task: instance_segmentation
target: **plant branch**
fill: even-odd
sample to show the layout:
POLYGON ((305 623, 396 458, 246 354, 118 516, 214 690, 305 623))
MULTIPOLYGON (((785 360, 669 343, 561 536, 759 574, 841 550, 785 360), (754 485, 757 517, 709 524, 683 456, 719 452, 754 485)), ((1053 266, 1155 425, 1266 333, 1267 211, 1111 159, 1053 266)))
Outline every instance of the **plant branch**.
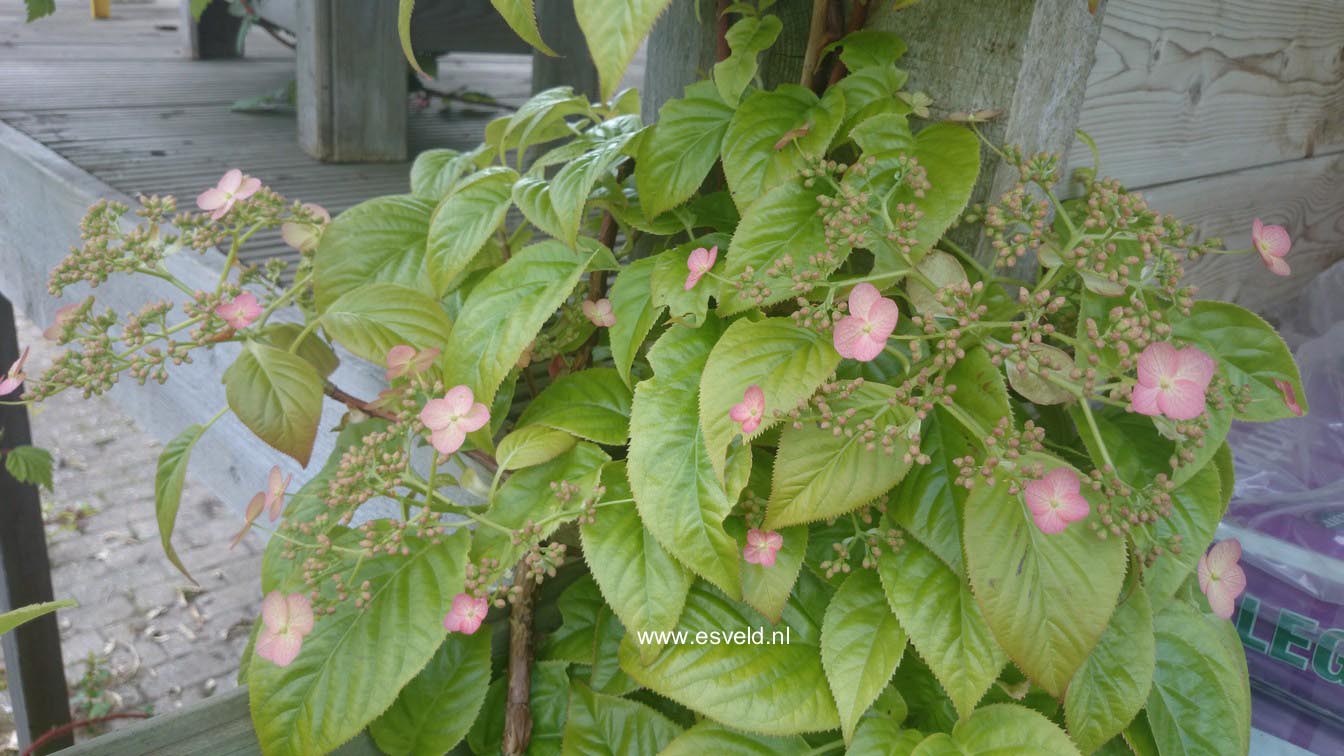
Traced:
MULTIPOLYGON (((851 34, 863 28, 867 21, 870 0, 854 0, 846 27, 846 34, 851 34)), ((837 55, 829 77, 828 86, 832 86, 839 82, 848 72, 847 67, 837 55)))
POLYGON ((718 0, 716 6, 715 28, 716 32, 716 61, 721 62, 730 56, 731 50, 726 39, 726 35, 730 25, 727 16, 727 9, 729 5, 729 0, 718 0))
POLYGON ((506 756, 517 756, 524 753, 530 743, 532 724, 530 697, 533 657, 533 614, 537 583, 528 573, 526 561, 520 561, 514 568, 515 585, 518 590, 511 608, 509 624, 510 628, 506 714, 503 732, 502 751, 506 756))
POLYGON ((144 719, 149 718, 150 714, 143 712, 124 712, 111 714, 94 718, 77 720, 52 728, 35 740, 23 751, 22 756, 31 756, 41 752, 42 748, 52 741, 83 727, 90 727, 111 721, 122 719, 144 719))
POLYGON ((367 415, 394 422, 399 419, 396 415, 388 411, 375 407, 370 403, 352 395, 336 386, 329 381, 325 381, 323 387, 324 393, 328 396, 343 404, 349 408, 357 410, 367 415))
POLYGON ((813 0, 813 5, 805 51, 800 78, 800 84, 811 89, 814 83, 814 78, 820 57, 820 52, 826 35, 827 17, 830 0, 813 0))

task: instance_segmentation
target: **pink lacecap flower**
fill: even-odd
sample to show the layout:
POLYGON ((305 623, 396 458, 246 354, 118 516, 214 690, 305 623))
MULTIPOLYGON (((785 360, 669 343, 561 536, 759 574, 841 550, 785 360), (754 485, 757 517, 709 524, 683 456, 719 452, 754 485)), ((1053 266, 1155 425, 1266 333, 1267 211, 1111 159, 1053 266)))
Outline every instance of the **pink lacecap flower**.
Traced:
POLYGON ((1283 395, 1287 407, 1295 416, 1300 417, 1305 413, 1297 399, 1295 390, 1292 384, 1288 381, 1281 379, 1275 379, 1275 383, 1283 395))
POLYGON ((443 398, 429 400, 420 413, 419 418, 431 431, 431 444, 441 453, 447 455, 456 452, 463 444, 467 434, 483 427, 490 421, 489 409, 484 404, 475 401, 473 391, 465 385, 458 385, 448 391, 443 398))
POLYGON ((584 315, 594 326, 610 328, 615 325, 616 320, 610 300, 605 297, 596 301, 586 300, 581 305, 584 315))
POLYGON ((1252 231, 1252 239, 1253 245, 1267 268, 1273 273, 1280 276, 1289 276, 1291 271, 1290 267, 1284 258, 1291 248, 1292 242, 1286 228, 1280 225, 1266 225, 1257 217, 1253 222, 1252 231))
POLYGON ((216 186, 201 193, 197 199, 198 206, 202 211, 212 212, 211 217, 216 220, 222 218, 233 206, 237 201, 245 199, 256 193, 261 187, 261 182, 256 178, 244 175, 239 169, 231 169, 223 175, 216 186))
POLYGON ((1025 500, 1037 527, 1045 534, 1051 535, 1061 533, 1068 524, 1086 517, 1090 510, 1089 502, 1081 495, 1079 477, 1072 468, 1060 467, 1049 472, 1043 478, 1029 481, 1025 484, 1025 500))
POLYGON ((783 544, 782 535, 775 531, 752 529, 747 532, 747 544, 742 551, 745 561, 765 567, 771 567, 775 564, 777 555, 783 544))
POLYGON ((436 348, 430 348, 418 351, 413 347, 406 345, 398 345, 389 350, 386 360, 387 368, 385 372, 385 379, 390 381, 396 378, 419 374, 431 367, 440 354, 440 350, 436 348))
POLYGON ((255 295, 249 292, 244 292, 228 301, 222 303, 215 308, 215 313, 223 319, 231 327, 235 329, 246 328, 261 315, 262 309, 255 295))
POLYGON ((301 206, 317 219, 319 225, 298 221, 288 221, 282 224, 281 229, 282 240, 288 245, 297 250, 307 252, 315 248, 317 243, 320 239, 323 226, 330 221, 330 215, 322 206, 311 203, 305 203, 301 206))
POLYGON ((1131 407, 1134 412, 1151 416, 1161 415, 1176 420, 1190 420, 1202 414, 1206 407, 1206 391, 1216 367, 1214 360, 1196 347, 1177 348, 1167 342, 1157 342, 1147 346, 1138 357, 1138 381, 1131 394, 1131 407))
POLYGON ((1217 543, 1205 554, 1200 557, 1197 566, 1197 575, 1200 588, 1207 598, 1211 607, 1216 615, 1224 619, 1230 619, 1233 613, 1235 599, 1242 594, 1246 586, 1246 576, 1238 562, 1243 551, 1238 539, 1229 539, 1217 543))
POLYGON ((732 407, 729 413, 730 417, 734 422, 739 423, 743 434, 751 435, 760 425, 764 416, 765 403, 762 389, 757 384, 753 384, 744 391, 743 400, 732 407))
POLYGON ((866 362, 875 359, 883 350, 897 323, 899 315, 896 303, 890 299, 882 297, 878 289, 866 281, 854 287, 849 296, 849 314, 836 324, 833 333, 833 344, 842 357, 866 362))
POLYGON ((229 548, 236 546, 250 529, 254 521, 265 511, 272 522, 278 519, 282 510, 286 491, 293 479, 293 475, 284 476, 280 466, 273 466, 269 472, 266 490, 259 492, 250 500, 245 512, 245 523, 241 530, 234 535, 229 548))
POLYGON ((18 359, 10 366, 4 378, 0 380, 0 396, 6 396, 18 390, 23 383, 26 377, 23 367, 29 353, 29 348, 25 347, 18 359))
POLYGON ((480 627, 488 611, 488 600, 484 597, 473 597, 465 593, 459 593, 454 598, 450 612, 446 615, 443 622, 446 629, 451 632, 458 632, 468 635, 472 634, 480 627))
POLYGON ((66 325, 80 307, 81 303, 73 303, 62 306, 56 310, 54 322, 43 332, 43 337, 51 341, 58 341, 66 325))
POLYGON ((282 594, 278 591, 272 591, 264 598, 262 606, 263 627, 257 637, 255 648, 257 655, 282 667, 288 666, 299 654, 303 640, 314 628, 314 616, 309 599, 303 593, 282 594))
POLYGON ((684 286, 685 291, 695 287, 701 279, 712 267, 716 261, 718 253, 717 245, 708 249, 701 247, 692 251, 687 261, 688 273, 684 286))

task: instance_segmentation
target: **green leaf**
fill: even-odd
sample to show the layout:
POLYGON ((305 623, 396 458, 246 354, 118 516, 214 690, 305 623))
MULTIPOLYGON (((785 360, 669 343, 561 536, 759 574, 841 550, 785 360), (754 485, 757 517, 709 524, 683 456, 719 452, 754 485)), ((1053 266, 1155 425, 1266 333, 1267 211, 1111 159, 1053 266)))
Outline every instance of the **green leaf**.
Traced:
POLYGON ((409 345, 417 349, 442 348, 448 340, 452 324, 442 307, 431 297, 417 290, 389 283, 373 283, 347 293, 331 304, 322 316, 322 324, 329 335, 356 355, 377 365, 385 365, 389 350, 398 345, 409 345))
POLYGON ((624 694, 638 687, 619 667, 618 652, 625 629, 603 598, 594 580, 587 576, 583 576, 565 589, 557 603, 564 622, 546 641, 540 652, 543 659, 560 659, 582 665, 587 669, 586 675, 576 669, 573 675, 577 680, 586 677, 587 684, 598 692, 616 695, 624 694))
POLYGON ((436 295, 441 296, 451 290, 469 268, 475 257, 500 227, 511 204, 513 186, 519 175, 509 167, 493 166, 461 180, 439 204, 431 217, 428 232, 426 265, 436 295))
POLYGON ((314 284, 317 310, 322 312, 342 295, 377 282, 395 283, 432 294, 425 268, 426 243, 430 219, 436 204, 408 195, 391 195, 367 200, 336 216, 323 233, 314 260, 314 284))
POLYGON ((637 260, 622 269, 613 282, 608 293, 617 322, 608 329, 612 358, 619 375, 627 386, 632 386, 630 370, 639 349, 657 321, 659 309, 652 304, 650 293, 650 276, 660 258, 653 257, 637 260))
POLYGON ((483 150, 479 148, 465 154, 457 150, 440 148, 427 150, 416 156, 410 172, 410 186, 412 194, 416 197, 436 203, 440 203, 454 187, 462 176, 474 167, 483 150))
POLYGON ((478 715, 490 683, 490 632, 480 632, 470 635, 450 633, 428 664, 401 691, 392 706, 370 725, 369 731, 380 750, 392 756, 448 752, 464 738, 478 715))
POLYGON ((1058 348, 1044 343, 1032 343, 1025 346, 1029 354, 1024 363, 1020 358, 1020 351, 1005 360, 1005 370, 1009 384, 1015 392, 1034 404, 1042 406, 1068 403, 1077 399, 1075 394, 1054 382, 1051 378, 1067 380, 1070 372, 1076 367, 1072 356, 1058 348))
POLYGON ((898 98, 908 77, 906 73, 892 65, 867 67, 852 72, 841 80, 834 88, 842 91, 846 104, 846 118, 839 132, 841 139, 848 139, 858 125, 876 116, 890 114, 908 116, 912 110, 911 106, 898 98))
POLYGON ((929 736, 912 751, 914 756, 975 756, 995 754, 1030 754, 1042 756, 1079 756, 1078 749, 1056 725, 1038 712, 1016 704, 994 704, 977 710, 954 727, 951 734, 937 733, 929 736))
POLYGON ((848 743, 852 738, 859 719, 887 685, 904 652, 907 636, 886 603, 882 585, 877 575, 869 570, 860 570, 850 575, 836 592, 826 610, 821 637, 822 664, 840 715, 842 732, 848 743))
POLYGON ((236 360, 223 374, 228 405, 241 422, 266 443, 305 466, 309 461, 321 414, 323 397, 322 378, 311 364, 288 352, 255 342, 246 345, 236 360))
MULTIPOLYGON (((1181 485, 1190 480, 1212 460, 1226 437, 1232 421, 1232 412, 1229 405, 1219 409, 1210 405, 1206 411, 1208 423, 1201 442, 1191 449, 1194 458, 1172 471, 1169 460, 1175 455, 1176 447, 1173 441, 1159 432, 1155 422, 1166 422, 1161 418, 1152 418, 1111 406, 1101 407, 1093 410, 1094 421, 1121 478, 1136 487, 1142 487, 1144 481, 1152 480, 1159 474, 1166 474, 1174 484, 1181 485)), ((1086 449, 1095 463, 1100 467, 1104 458, 1079 407, 1074 406, 1070 411, 1086 449)))
MULTIPOLYGON (((955 571, 960 572, 962 568, 962 551, 961 536, 966 489, 955 484, 958 468, 953 460, 971 454, 974 448, 959 423, 943 408, 936 406, 925 420, 921 430, 920 450, 932 460, 928 465, 914 465, 892 494, 887 517, 920 540, 940 559, 955 571)), ((954 397, 963 393, 960 389, 954 397)))
POLYGON ((267 325, 258 334, 258 339, 268 345, 288 352, 302 335, 302 341, 293 352, 310 364, 323 377, 329 376, 339 365, 339 359, 330 346, 317 334, 311 331, 305 332, 304 326, 299 323, 286 322, 267 325))
POLYGON ((865 119, 854 126, 847 135, 866 155, 896 151, 912 152, 915 146, 914 136, 909 127, 907 117, 899 113, 880 113, 865 119))
POLYGON ((533 424, 547 426, 608 446, 622 446, 627 441, 632 393, 613 368, 593 368, 559 377, 532 401, 518 420, 518 426, 533 424))
MULTIPOLYGON (((420 73, 424 73, 416 58, 413 48, 411 37, 411 22, 414 8, 415 0, 400 0, 398 8, 397 28, 402 51, 404 56, 412 67, 420 73)), ((211 0, 192 0, 193 7, 199 3, 202 10, 211 0)), ((194 16, 199 20, 199 12, 194 16)))
POLYGON ((1244 754, 1248 752, 1250 729, 1250 698, 1245 657, 1233 624, 1199 612, 1183 601, 1168 601, 1155 613, 1154 620, 1156 639, 1156 666, 1152 688, 1147 700, 1147 721, 1160 754, 1244 754))
POLYGON ((78 606, 76 601, 69 599, 28 605, 0 614, 0 636, 23 624, 63 608, 69 608, 78 606))
POLYGON ((564 119, 578 115, 593 118, 591 106, 586 97, 575 94, 571 86, 551 88, 535 94, 511 116, 502 117, 488 124, 485 135, 486 142, 494 147, 502 162, 507 150, 517 150, 520 165, 522 156, 530 145, 573 135, 573 127, 564 119))
MULTIPOLYGON (((529 697, 532 719, 532 738, 529 754, 559 754, 561 746, 568 704, 570 682, 566 670, 569 663, 541 661, 534 666, 529 697)), ((491 683, 481 715, 468 735, 468 743, 475 754, 500 754, 506 704, 506 676, 501 676, 491 683)))
MULTIPOLYGON (((719 276, 736 282, 752 268, 751 279, 770 291, 759 302, 744 289, 738 292, 734 286, 724 285, 719 293, 719 310, 725 314, 733 314, 795 297, 793 275, 796 269, 814 270, 808 258, 812 254, 825 249, 827 244, 822 218, 818 216, 817 189, 809 189, 799 183, 792 182, 775 187, 747 208, 735 232, 719 276), (771 275, 769 271, 786 256, 791 257, 794 264, 771 275)), ((839 266, 848 250, 843 248, 843 254, 835 254, 833 262, 816 269, 825 276, 839 266)))
MULTIPOLYGON (((839 88, 831 88, 821 100, 810 90, 795 84, 785 84, 772 91, 756 91, 744 99, 733 116, 723 140, 722 149, 723 168, 733 198, 739 209, 745 210, 769 190, 786 182, 825 154, 844 117, 845 99, 839 88), (806 128, 806 133, 776 148, 789 133, 806 128)), ((805 253, 801 249, 821 249, 820 245, 798 249, 800 260, 805 253)))
POLYGON ((187 578, 196 582, 182 563, 171 542, 182 494, 191 451, 207 429, 208 425, 192 424, 167 444, 158 459, 155 480, 155 512, 163 549, 170 562, 187 578))
POLYGON ((966 356, 958 361, 947 373, 947 383, 958 387, 953 397, 956 406, 979 427, 963 426, 978 440, 988 436, 1002 418, 1011 417, 1011 406, 1003 375, 983 347, 977 346, 966 350, 966 356))
POLYGON ((579 25, 584 34, 599 76, 603 101, 611 98, 636 52, 658 17, 669 4, 671 0, 626 0, 620 3, 610 3, 603 0, 574 0, 574 10, 579 25))
POLYGON ((904 729, 893 719, 883 716, 862 718, 847 751, 845 756, 909 756, 925 737, 918 730, 904 729))
POLYGON ((998 675, 1007 659, 992 634, 965 580, 917 540, 908 537, 900 550, 886 551, 878 559, 878 569, 889 605, 919 655, 927 664, 963 718, 970 714, 998 675))
POLYGON ((903 458, 908 443, 906 430, 897 430, 888 451, 877 439, 868 442, 856 427, 870 419, 879 438, 888 425, 908 429, 915 422, 913 412, 903 405, 891 401, 896 389, 884 384, 867 382, 852 391, 849 397, 830 402, 829 409, 836 415, 854 410, 847 429, 823 428, 814 420, 804 420, 802 430, 786 426, 781 433, 765 527, 774 528, 832 518, 864 506, 899 483, 911 466, 903 458))
POLYGON ((659 752, 659 756, 704 756, 709 753, 718 756, 803 756, 812 750, 806 741, 799 736, 776 737, 741 732, 709 719, 704 719, 684 732, 659 752))
POLYGON ((729 239, 724 234, 713 234, 707 237, 691 241, 657 255, 657 261, 650 276, 650 302, 655 309, 666 308, 669 320, 695 329, 705 322, 712 285, 697 285, 687 291, 684 286, 687 275, 689 258, 695 248, 726 247, 729 239))
POLYGON ((683 98, 670 100, 660 108, 658 120, 651 133, 642 140, 634 174, 640 200, 645 213, 650 219, 685 202, 694 195, 718 159, 724 136, 734 112, 732 107, 724 103, 711 82, 700 81, 687 86, 683 98))
POLYGON ((557 55, 541 38, 537 23, 533 0, 490 0, 492 4, 517 35, 530 45, 547 55, 553 57, 557 55))
MULTIPOLYGON (((808 540, 808 527, 800 525, 779 530, 783 542, 773 566, 768 567, 740 560, 743 601, 772 622, 778 623, 799 576, 807 552, 808 540)), ((769 455, 761 452, 753 462, 750 478, 755 489, 759 478, 761 491, 769 490, 770 468, 765 463, 769 455)), ((731 517, 725 523, 725 527, 738 543, 740 552, 746 545, 747 523, 740 517, 731 517)))
POLYGON ((282 668, 254 654, 248 667, 249 697, 253 724, 264 752, 280 756, 330 752, 343 744, 394 703, 400 691, 426 666, 446 637, 441 618, 451 609, 452 597, 462 590, 468 531, 461 529, 434 545, 409 536, 404 540, 411 550, 409 556, 387 555, 364 559, 358 577, 371 582, 370 599, 359 609, 352 601, 336 602, 335 613, 320 615, 294 663, 282 668))
POLYGON ((1070 734, 1083 752, 1091 753, 1122 731, 1143 707, 1152 686, 1155 654, 1152 610, 1147 594, 1136 582, 1129 596, 1121 602, 1094 650, 1069 684, 1065 699, 1065 712, 1070 734))
POLYGON ((449 386, 464 384, 472 388, 477 401, 489 404, 504 378, 513 368, 546 321, 570 295, 595 253, 575 251, 556 241, 546 241, 525 248, 489 274, 473 288, 462 308, 456 327, 451 331, 445 350, 445 384, 449 386))
POLYGON ((794 626, 799 620, 789 620, 790 642, 771 644, 695 643, 696 633, 720 633, 763 628, 767 640, 773 638, 764 618, 739 603, 732 602, 702 582, 692 588, 677 629, 686 631, 690 640, 684 644, 667 644, 650 664, 642 664, 635 637, 628 634, 620 649, 621 667, 644 686, 691 709, 745 731, 769 735, 788 735, 834 729, 840 725, 836 708, 827 690, 818 646, 807 640, 808 631, 794 626))
MULTIPOLYGON (((1054 696, 1061 697, 1070 679, 1090 654, 1109 621, 1124 578, 1126 552, 1122 538, 1100 538, 1083 522, 1075 523, 1061 533, 1049 536, 1039 531, 1028 514, 1020 495, 1009 494, 1006 476, 991 486, 979 480, 967 501, 964 540, 968 573, 975 596, 997 641, 1015 663, 1032 680, 1054 696)), ((1044 455, 1024 456, 1023 461, 1043 464, 1047 473, 1066 464, 1044 455)), ((1084 485, 1084 496, 1092 491, 1084 485)))
POLYGON ((1271 326, 1254 313, 1231 303, 1200 299, 1194 304, 1189 317, 1173 322, 1173 336, 1193 342, 1219 361, 1234 386, 1249 385, 1251 399, 1247 408, 1236 415, 1238 419, 1260 422, 1293 417, 1286 404, 1284 395, 1274 381, 1282 380, 1290 384, 1303 411, 1307 411, 1307 401, 1298 369, 1288 348, 1271 326))
POLYGON ((541 425, 524 425, 520 423, 519 427, 502 439, 499 444, 496 454, 500 470, 514 470, 532 466, 549 461, 573 448, 577 441, 575 437, 564 431, 541 425))
POLYGON ((937 299, 936 292, 948 286, 968 283, 968 276, 962 264, 954 255, 938 250, 931 250, 915 267, 923 276, 919 278, 906 278, 906 290, 911 303, 917 312, 927 315, 949 314, 949 308, 937 299), (926 279, 936 285, 931 290, 925 282, 926 279))
POLYGON ((528 220, 548 234, 571 245, 577 244, 579 230, 587 205, 588 200, 599 180, 608 175, 614 166, 625 159, 624 149, 632 134, 627 132, 621 132, 598 143, 593 148, 570 161, 548 181, 530 175, 518 181, 514 186, 513 199, 528 220))
POLYGON ((743 319, 734 322, 717 342, 709 356, 701 379, 699 419, 706 447, 717 475, 722 476, 724 460, 732 440, 741 434, 741 427, 730 418, 731 407, 743 401, 744 392, 752 385, 759 386, 765 398, 765 415, 759 428, 742 439, 745 444, 758 437, 775 424, 775 413, 787 413, 812 396, 816 389, 836 368, 841 360, 829 338, 797 325, 789 318, 770 318, 758 321, 743 319))
POLYGON ((53 491, 53 457, 47 449, 30 445, 19 445, 5 452, 5 469, 17 481, 45 488, 48 492, 53 491))
POLYGON ((562 754, 581 756, 640 754, 656 754, 683 730, 658 712, 638 702, 599 693, 580 682, 571 684, 567 719, 565 724, 562 754))
POLYGON ((725 39, 732 53, 727 58, 716 63, 713 68, 713 82, 724 103, 736 108, 742 94, 758 73, 758 55, 773 45, 781 32, 783 24, 777 15, 747 15, 734 22, 726 32, 725 39))
MULTIPOLYGON (((55 0, 25 0, 26 12, 26 22, 30 23, 38 19, 55 13, 55 0)), ((203 10, 205 4, 200 0, 192 0, 192 9, 195 17, 199 18, 200 11, 196 10, 197 5, 203 10)))
POLYGON ((841 50, 840 59, 851 72, 871 67, 886 67, 894 64, 907 52, 907 44, 897 35, 890 32, 871 29, 865 29, 852 32, 836 42, 826 46, 828 50, 838 46, 841 50))
POLYGON ((1217 467, 1210 463, 1191 479, 1171 492, 1172 513, 1152 523, 1144 523, 1135 528, 1136 543, 1151 548, 1158 545, 1169 546, 1174 536, 1181 535, 1181 551, 1175 554, 1168 547, 1159 559, 1144 571, 1144 583, 1153 597, 1163 599, 1172 596, 1196 568, 1198 560, 1212 541, 1218 524, 1226 511, 1228 497, 1221 493, 1217 467))

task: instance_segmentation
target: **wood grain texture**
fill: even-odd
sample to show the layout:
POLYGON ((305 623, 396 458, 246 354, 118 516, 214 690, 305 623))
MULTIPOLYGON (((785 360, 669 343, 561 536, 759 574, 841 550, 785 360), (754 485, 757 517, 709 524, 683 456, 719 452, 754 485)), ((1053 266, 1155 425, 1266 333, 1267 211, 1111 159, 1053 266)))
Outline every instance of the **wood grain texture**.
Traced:
MULTIPOLYGON (((1344 5, 1337 0, 1181 0, 1111 0, 1089 82, 1080 127, 1089 132, 1102 150, 1105 172, 1135 188, 1344 150, 1344 5)), ((1091 164, 1086 147, 1080 144, 1070 154, 1071 165, 1091 164)))
POLYGON ((547 42, 557 54, 554 58, 539 51, 532 51, 531 88, 534 93, 555 87, 569 85, 577 92, 586 95, 592 100, 600 100, 600 86, 597 72, 575 14, 573 0, 539 0, 535 5, 539 28, 545 30, 547 42))

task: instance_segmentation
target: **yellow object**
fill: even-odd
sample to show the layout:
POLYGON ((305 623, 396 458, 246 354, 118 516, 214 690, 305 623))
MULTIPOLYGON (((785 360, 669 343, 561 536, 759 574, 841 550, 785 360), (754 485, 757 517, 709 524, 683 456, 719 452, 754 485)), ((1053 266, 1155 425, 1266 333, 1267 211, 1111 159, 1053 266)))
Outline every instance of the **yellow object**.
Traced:
POLYGON ((111 0, 91 0, 91 14, 94 19, 104 19, 110 17, 110 6, 111 0))

